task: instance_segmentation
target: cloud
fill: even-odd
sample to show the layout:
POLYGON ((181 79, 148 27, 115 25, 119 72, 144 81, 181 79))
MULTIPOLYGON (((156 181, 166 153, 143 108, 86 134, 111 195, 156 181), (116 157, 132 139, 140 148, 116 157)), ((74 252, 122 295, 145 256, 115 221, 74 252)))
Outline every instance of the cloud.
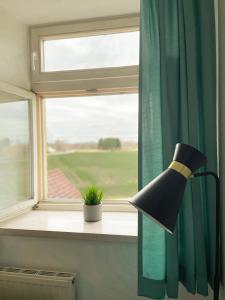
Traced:
MULTIPOLYGON (((128 94, 126 95, 116 95, 62 98, 52 99, 46 99, 47 136, 48 142, 53 142, 58 139, 73 143, 86 142, 92 141, 97 142, 99 138, 106 137, 117 137, 124 141, 130 141, 137 142, 138 138, 138 94, 128 94)), ((89 38, 66 39, 53 41, 47 41, 44 43, 45 59, 45 67, 47 71, 82 69, 104 67, 111 67, 131 65, 138 65, 139 53, 139 32, 132 32, 130 33, 124 33, 89 37, 89 38)), ((29 109, 28 100, 13 102, 0 102, 0 140, 5 139, 9 139, 12 144, 23 143, 29 144, 30 135, 29 120, 29 109)), ((15 159, 19 159, 21 154, 19 151, 15 159)), ((30 160, 28 155, 20 158, 30 160)), ((7 161, 2 156, 4 163, 7 161)), ((20 171, 18 168, 17 172, 19 175, 20 171)))
POLYGON ((139 59, 139 32, 126 32, 128 33, 106 34, 108 35, 93 36, 77 38, 71 38, 55 40, 48 40, 44 42, 44 63, 46 71, 54 71, 86 69, 132 65, 138 65, 139 59))
POLYGON ((49 99, 46 99, 46 107, 47 125, 48 141, 52 142, 57 139, 62 139, 71 142, 97 141, 99 138, 113 136, 129 141, 137 141, 138 131, 138 98, 137 94, 129 94, 125 95, 117 95, 97 96, 49 99))

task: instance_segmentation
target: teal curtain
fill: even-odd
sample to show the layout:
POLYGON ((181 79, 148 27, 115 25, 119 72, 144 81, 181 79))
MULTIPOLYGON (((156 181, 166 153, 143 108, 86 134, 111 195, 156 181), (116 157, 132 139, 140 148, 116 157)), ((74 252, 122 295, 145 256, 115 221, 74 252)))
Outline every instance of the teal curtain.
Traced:
MULTIPOLYGON (((213 0, 141 0, 141 7, 140 74, 139 133, 139 190, 169 165, 173 155, 175 144, 179 142, 190 144, 204 153, 208 158, 207 170, 217 172, 216 123, 216 62, 215 39, 214 8, 213 0)), ((212 287, 215 267, 215 188, 213 179, 198 178, 189 180, 184 197, 175 234, 171 236, 145 216, 139 214, 139 235, 138 263, 139 267, 138 284, 138 295, 157 299, 161 299, 167 296, 175 299, 178 295, 178 282, 182 282, 189 292, 208 295, 208 282, 212 287)))

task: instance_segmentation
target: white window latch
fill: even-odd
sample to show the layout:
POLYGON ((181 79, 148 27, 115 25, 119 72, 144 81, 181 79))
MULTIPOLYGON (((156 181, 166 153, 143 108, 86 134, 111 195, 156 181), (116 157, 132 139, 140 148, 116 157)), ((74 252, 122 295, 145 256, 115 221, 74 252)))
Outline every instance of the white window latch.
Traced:
POLYGON ((38 59, 37 53, 35 52, 33 52, 32 55, 32 71, 35 71, 36 69, 36 63, 38 59))

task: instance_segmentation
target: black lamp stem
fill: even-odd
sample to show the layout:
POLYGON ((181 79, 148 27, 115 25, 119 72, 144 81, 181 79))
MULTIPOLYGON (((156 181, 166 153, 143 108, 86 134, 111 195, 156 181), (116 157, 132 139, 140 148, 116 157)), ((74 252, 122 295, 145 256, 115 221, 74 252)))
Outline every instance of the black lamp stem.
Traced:
POLYGON ((214 286, 214 300, 219 300, 220 277, 220 258, 221 250, 220 231, 220 182, 219 178, 216 173, 212 172, 200 172, 202 173, 197 173, 193 174, 194 177, 205 176, 213 176, 215 180, 216 184, 216 250, 215 267, 214 286))

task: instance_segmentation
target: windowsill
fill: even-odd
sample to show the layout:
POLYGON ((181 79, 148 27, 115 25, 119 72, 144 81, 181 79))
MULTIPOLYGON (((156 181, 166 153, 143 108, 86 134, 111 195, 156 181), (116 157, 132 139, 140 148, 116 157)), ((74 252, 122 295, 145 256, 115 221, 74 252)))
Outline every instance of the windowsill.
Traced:
MULTIPOLYGON (((54 210, 63 211, 82 211, 83 209, 83 202, 75 202, 57 201, 53 201, 46 200, 38 202, 37 209, 50 211, 54 210)), ((118 200, 110 201, 104 200, 102 207, 104 213, 105 212, 125 212, 136 213, 137 211, 127 200, 123 201, 124 200, 118 200)))
POLYGON ((85 222, 83 219, 83 212, 79 211, 50 211, 34 210, 6 221, 0 223, 0 235, 9 235, 18 236, 37 237, 60 238, 70 239, 104 241, 137 242, 137 213, 121 212, 103 212, 103 217, 101 221, 97 222, 85 222))

